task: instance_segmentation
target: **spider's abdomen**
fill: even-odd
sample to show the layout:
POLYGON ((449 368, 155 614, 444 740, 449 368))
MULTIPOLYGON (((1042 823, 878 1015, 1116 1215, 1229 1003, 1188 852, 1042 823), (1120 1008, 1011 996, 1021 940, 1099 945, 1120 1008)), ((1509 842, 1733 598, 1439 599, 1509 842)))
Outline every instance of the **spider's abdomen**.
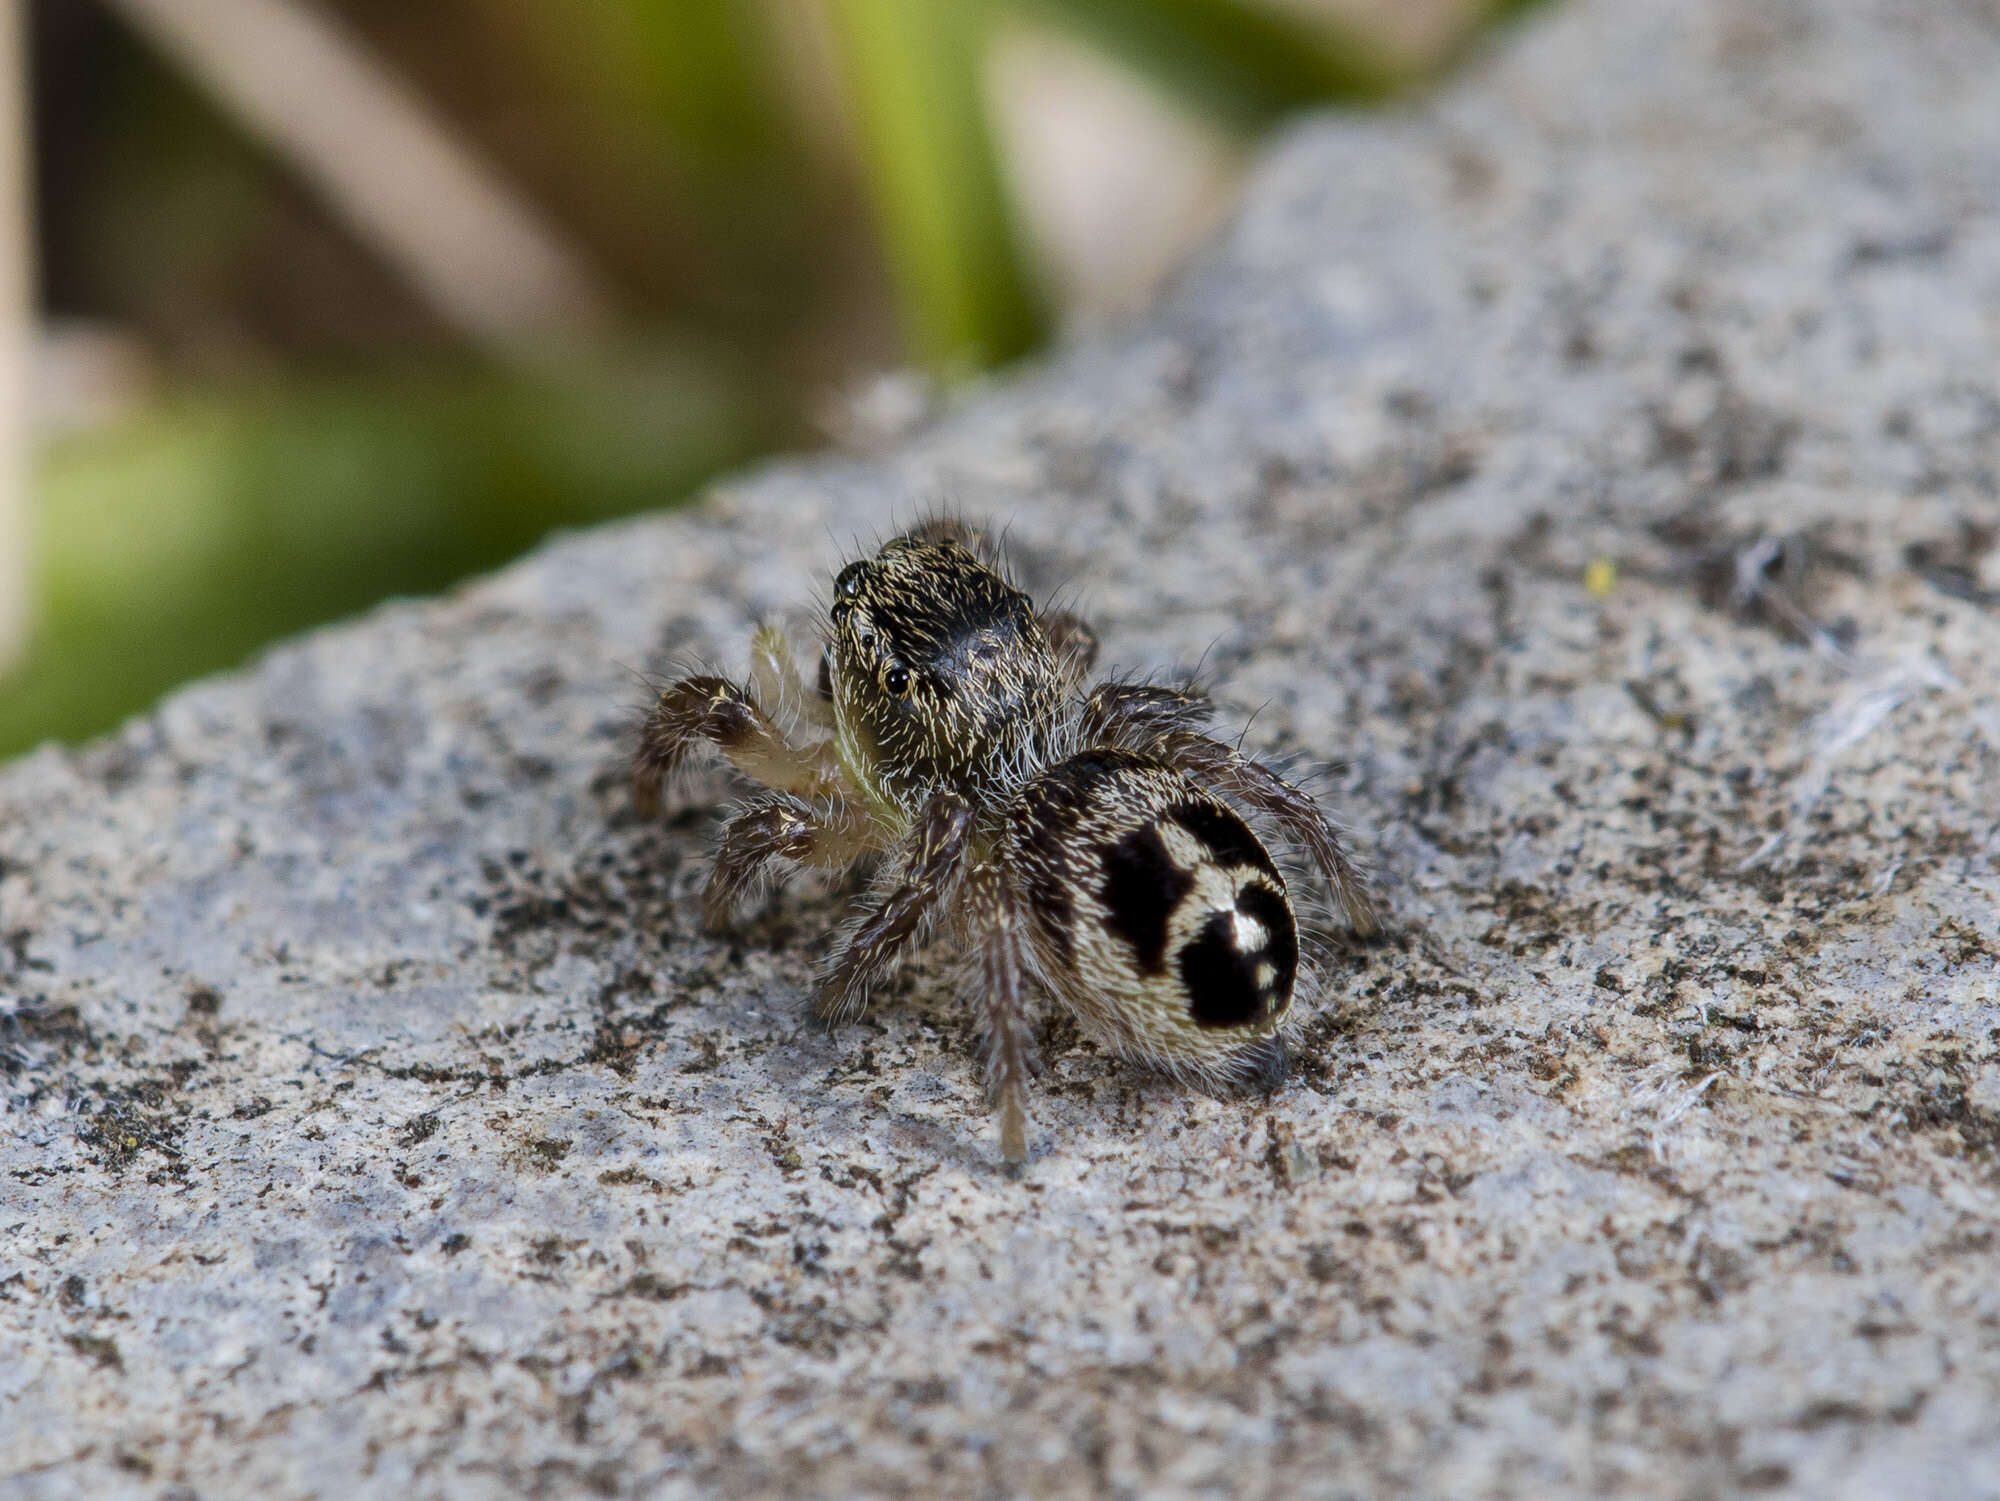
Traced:
POLYGON ((1039 969, 1087 1028, 1120 1052, 1190 1072, 1224 1077, 1253 1071, 1269 1062, 1269 1042, 1290 1004, 1299 958, 1296 924, 1284 880, 1262 843, 1235 812, 1182 774, 1143 755, 1098 749, 1059 763, 1037 775, 1024 790, 1008 830, 1009 859, 1032 916, 1031 931, 1039 969))

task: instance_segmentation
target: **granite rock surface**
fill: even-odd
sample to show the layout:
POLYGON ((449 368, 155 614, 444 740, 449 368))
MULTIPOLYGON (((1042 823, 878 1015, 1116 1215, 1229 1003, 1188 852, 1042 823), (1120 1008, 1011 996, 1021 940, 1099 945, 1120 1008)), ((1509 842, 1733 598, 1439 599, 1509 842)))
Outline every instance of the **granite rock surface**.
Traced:
POLYGON ((1544 12, 1435 98, 1384 117, 1311 119, 1272 149, 1237 220, 1144 324, 986 389, 885 446, 752 473, 683 513, 559 540, 498 577, 296 641, 82 750, 43 749, 0 774, 0 1498, 845 1494, 2000 1495, 2000 46, 1993 0, 1577 0, 1544 12), (1202 1097, 1120 1065, 1049 1021, 1030 1168, 1001 1173, 950 954, 915 963, 864 1020, 829 1033, 803 1007, 841 892, 790 891, 728 939, 701 932, 696 897, 726 780, 700 776, 659 821, 632 812, 621 769, 648 680, 700 661, 741 672, 752 624, 801 611, 849 547, 940 501, 1004 525, 1024 580, 1080 598, 1125 669, 1203 669, 1255 749, 1336 763, 1324 786, 1380 872, 1391 933, 1372 947, 1330 939, 1292 1078, 1268 1097, 1202 1097))

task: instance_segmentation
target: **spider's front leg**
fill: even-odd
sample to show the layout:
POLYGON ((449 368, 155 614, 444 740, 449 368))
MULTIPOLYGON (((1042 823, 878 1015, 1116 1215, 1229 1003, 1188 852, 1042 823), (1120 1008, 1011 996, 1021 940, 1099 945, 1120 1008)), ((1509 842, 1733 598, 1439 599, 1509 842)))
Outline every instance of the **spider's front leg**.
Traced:
POLYGON ((986 864, 969 876, 964 899, 969 927, 977 937, 988 1050, 987 1069, 989 1090, 999 1122, 1003 1160, 1019 1165, 1027 1156, 1026 1084, 1034 1055, 1025 999, 1028 945, 1028 919, 1022 901, 995 868, 986 864))
POLYGON ((870 905, 844 937, 830 961, 821 992, 821 1009, 834 1020, 857 1013, 929 918, 945 904, 959 883, 974 821, 970 804, 955 793, 941 792, 931 797, 903 842, 895 884, 870 905))
POLYGON ((662 784, 684 762, 691 748, 704 741, 715 745, 740 771, 769 787, 804 796, 820 796, 836 791, 835 776, 822 742, 803 746, 793 742, 744 688, 718 677, 698 676, 678 680, 663 691, 644 724, 634 764, 634 801, 643 813, 657 812, 662 784))
POLYGON ((1176 729, 1157 735, 1141 747, 1148 754, 1272 819, 1286 836, 1301 844, 1320 868, 1352 931, 1364 937, 1376 932, 1378 922, 1365 870, 1349 856, 1339 834, 1314 796, 1227 744, 1190 730, 1176 729))
POLYGON ((746 897, 772 865, 780 863, 820 870, 841 870, 881 843, 879 825, 859 806, 841 801, 816 807, 794 797, 780 796, 762 800, 739 813, 725 828, 712 872, 703 894, 704 923, 713 932, 726 928, 746 897))

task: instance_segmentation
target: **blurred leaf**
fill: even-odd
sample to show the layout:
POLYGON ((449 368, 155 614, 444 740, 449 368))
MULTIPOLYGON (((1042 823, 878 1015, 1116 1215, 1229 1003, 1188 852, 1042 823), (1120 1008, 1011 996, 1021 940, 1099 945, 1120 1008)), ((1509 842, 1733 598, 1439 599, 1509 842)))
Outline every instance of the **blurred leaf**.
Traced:
POLYGON ((1011 0, 1020 9, 1063 24, 1172 89, 1201 109, 1247 130, 1267 126, 1285 113, 1320 102, 1378 102, 1410 82, 1363 33, 1331 16, 1314 22, 1245 0, 1011 0))
POLYGON ((130 43, 113 53, 85 129, 63 144, 71 154, 64 163, 76 175, 71 193, 41 190, 43 280, 45 301, 63 309, 89 308, 94 316, 162 330, 164 344, 200 359, 209 343, 243 345, 244 318, 229 316, 229 299, 243 295, 244 247, 255 240, 269 217, 270 169, 250 144, 184 80, 130 43))
POLYGON ((235 664, 263 641, 358 610, 390 594, 427 592, 507 560, 554 526, 575 526, 681 500, 707 477, 768 446, 780 433, 747 380, 719 377, 727 362, 683 352, 600 360, 534 383, 478 372, 420 371, 356 382, 308 382, 268 394, 188 400, 111 434, 63 442, 44 454, 37 481, 38 625, 24 666, 0 682, 0 756, 51 736, 73 739, 106 729, 178 681, 235 664))
POLYGON ((984 0, 830 0, 869 177, 912 344, 924 361, 941 368, 1000 363, 1033 348, 1043 333, 1043 321, 1019 252, 985 110, 982 56, 988 21, 984 0))
POLYGON ((753 160, 769 156, 780 143, 782 113, 775 109, 766 52, 769 40, 759 34, 754 9, 738 0, 620 0, 597 7, 607 13, 623 9, 627 17, 620 29, 629 43, 624 52, 629 89, 679 141, 717 162, 753 160))
MULTIPOLYGON (((0 685, 0 755, 45 737, 95 733, 184 678, 235 663, 263 641, 402 592, 429 591, 512 556, 545 532, 679 499, 710 474, 782 440, 807 383, 875 348, 877 272, 848 200, 845 152, 807 135, 788 89, 819 73, 788 71, 778 26, 811 24, 799 0, 586 0, 461 0, 431 9, 382 0, 341 0, 389 15, 491 114, 528 182, 564 212, 656 317, 728 333, 727 358, 681 346, 599 358, 538 380, 435 367, 184 400, 119 430, 57 445, 40 465, 39 622, 27 665, 0 685)), ((1353 25, 1263 0, 802 0, 824 6, 857 126, 854 134, 913 351, 944 371, 1008 359, 1038 344, 1046 324, 1026 275, 985 109, 984 51, 992 19, 1008 8, 1077 32, 1212 115, 1249 129, 1316 102, 1376 100, 1417 81, 1353 25)), ((240 369, 314 349, 407 349, 431 331, 399 306, 385 273, 311 217, 308 202, 157 61, 113 50, 116 82, 87 94, 94 123, 45 213, 52 306, 131 325, 179 369, 240 369)), ((1490 21, 1509 20, 1539 0, 1467 0, 1490 21)))
POLYGON ((782 70, 761 7, 738 0, 590 0, 590 4, 550 6, 546 0, 475 0, 512 41, 515 66, 531 78, 565 175, 552 186, 577 207, 639 287, 665 294, 681 319, 700 312, 760 334, 800 316, 814 286, 812 244, 818 201, 805 156, 793 135, 782 70))

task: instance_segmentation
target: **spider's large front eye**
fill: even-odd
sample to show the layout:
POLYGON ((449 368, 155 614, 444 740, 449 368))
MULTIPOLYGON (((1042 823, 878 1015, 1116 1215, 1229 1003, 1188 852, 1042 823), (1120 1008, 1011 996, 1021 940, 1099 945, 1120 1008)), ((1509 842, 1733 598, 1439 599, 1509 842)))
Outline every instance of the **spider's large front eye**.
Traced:
POLYGON ((888 692, 899 697, 903 696, 908 690, 910 683, 910 672, 901 665, 891 665, 884 674, 884 685, 888 692))
POLYGON ((850 599, 858 593, 860 577, 866 565, 860 561, 847 565, 837 576, 835 585, 836 593, 844 599, 850 599))

